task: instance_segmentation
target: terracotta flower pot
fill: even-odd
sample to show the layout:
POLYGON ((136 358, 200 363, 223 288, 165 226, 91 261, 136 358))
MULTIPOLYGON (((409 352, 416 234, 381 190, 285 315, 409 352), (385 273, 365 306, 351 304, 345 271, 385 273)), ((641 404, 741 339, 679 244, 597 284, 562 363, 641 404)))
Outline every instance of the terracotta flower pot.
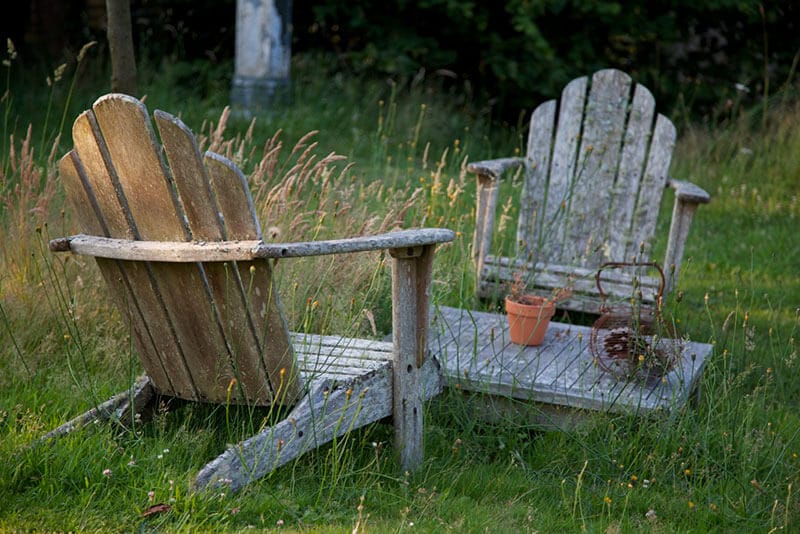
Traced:
POLYGON ((542 297, 531 295, 526 295, 518 300, 513 300, 509 297, 506 297, 505 305, 509 323, 511 341, 516 344, 531 346, 536 346, 542 343, 551 318, 555 312, 555 304, 542 297))

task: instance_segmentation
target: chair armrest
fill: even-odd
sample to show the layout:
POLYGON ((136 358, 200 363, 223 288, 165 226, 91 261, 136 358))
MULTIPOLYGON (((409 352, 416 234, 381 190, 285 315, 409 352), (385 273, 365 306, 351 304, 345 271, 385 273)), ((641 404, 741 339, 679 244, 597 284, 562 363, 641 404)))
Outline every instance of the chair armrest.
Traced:
POLYGON ((415 248, 420 246, 433 245, 453 241, 456 235, 452 230, 437 228, 425 228, 423 229, 413 229, 391 232, 374 236, 367 236, 335 240, 275 244, 262 242, 254 251, 257 257, 266 258, 277 258, 311 256, 369 251, 388 249, 415 248))
POLYGON ((471 163, 467 165, 467 170, 473 173, 491 178, 492 180, 496 180, 508 169, 520 166, 524 164, 524 159, 520 157, 514 157, 512 158, 506 158, 480 161, 471 163))
POLYGON ((51 240, 50 251, 58 252, 65 251, 110 259, 138 261, 187 262, 243 261, 261 258, 277 258, 311 256, 389 249, 411 248, 453 241, 456 233, 447 229, 413 229, 348 239, 276 244, 259 241, 182 242, 128 240, 86 235, 81 235, 51 240))
POLYGON ((698 186, 692 183, 671 178, 669 178, 667 183, 668 187, 672 188, 675 192, 677 199, 686 202, 701 204, 710 203, 710 195, 704 190, 698 186))

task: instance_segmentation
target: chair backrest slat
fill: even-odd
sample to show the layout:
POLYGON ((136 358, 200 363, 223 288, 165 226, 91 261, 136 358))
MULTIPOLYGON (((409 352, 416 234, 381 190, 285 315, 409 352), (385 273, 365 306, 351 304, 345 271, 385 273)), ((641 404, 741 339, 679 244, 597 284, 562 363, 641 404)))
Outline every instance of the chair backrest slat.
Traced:
POLYGON ((645 169, 640 187, 640 191, 632 231, 631 249, 628 256, 636 254, 641 243, 644 243, 645 254, 649 254, 652 247, 652 242, 663 192, 667 184, 669 168, 677 136, 676 128, 670 120, 663 115, 658 114, 653 131, 645 169))
POLYGON ((180 198, 193 240, 219 241, 225 239, 223 224, 219 214, 211 187, 195 138, 189 129, 178 118, 157 109, 154 116, 171 174, 180 198))
POLYGON ((556 101, 552 100, 537 107, 534 111, 531 118, 531 124, 536 124, 537 128, 530 131, 529 135, 525 166, 527 170, 520 200, 520 213, 517 232, 517 245, 519 249, 519 253, 527 259, 528 254, 532 254, 542 246, 541 234, 538 230, 543 221, 553 220, 545 214, 553 211, 553 207, 547 203, 547 184, 556 114, 556 101))
POLYGON ((652 130, 655 111, 655 101, 651 93, 644 86, 636 85, 630 111, 622 149, 618 175, 612 194, 611 215, 609 222, 609 258, 624 261, 630 261, 633 255, 638 257, 639 243, 634 243, 632 237, 632 228, 643 175, 652 130))
MULTIPOLYGON (((125 310, 135 330, 134 337, 144 366, 160 392, 194 400, 264 404, 274 403, 278 383, 270 377, 285 378, 280 400, 294 401, 298 383, 287 381, 297 374, 284 322, 273 320, 280 310, 268 262, 263 261, 244 264, 226 263, 188 264, 116 262, 116 268, 101 266, 107 279, 114 276, 114 268, 124 274, 126 290, 119 294, 116 302, 133 301, 136 311, 125 310), (246 284, 257 280, 262 297, 246 291, 246 284)), ((157 121, 170 167, 166 166, 146 109, 138 100, 122 95, 109 95, 98 100, 92 109, 79 118, 74 129, 75 161, 83 162, 86 176, 81 180, 79 165, 73 165, 73 184, 67 188, 75 205, 95 196, 95 222, 81 221, 84 228, 105 228, 109 237, 178 241, 188 240, 257 239, 260 234, 254 212, 243 177, 237 176, 238 210, 226 212, 200 157, 196 142, 186 126, 167 114, 157 114, 157 121), (248 220, 245 230, 237 217, 248 220), (227 224, 226 215, 235 223, 227 224)), ((84 209, 81 218, 93 216, 84 209)))
MULTIPOLYGON (((547 204, 551 207, 546 212, 547 218, 541 226, 540 231, 546 233, 546 237, 541 239, 544 245, 541 250, 542 254, 538 259, 562 257, 567 246, 567 222, 570 217, 575 170, 580 158, 578 151, 582 126, 588 81, 587 77, 581 77, 570 82, 563 90, 559 104, 559 113, 553 148, 552 162, 549 175, 547 204), (556 211, 556 206, 564 206, 560 211, 556 211)), ((535 125, 531 125, 532 132, 535 125)))

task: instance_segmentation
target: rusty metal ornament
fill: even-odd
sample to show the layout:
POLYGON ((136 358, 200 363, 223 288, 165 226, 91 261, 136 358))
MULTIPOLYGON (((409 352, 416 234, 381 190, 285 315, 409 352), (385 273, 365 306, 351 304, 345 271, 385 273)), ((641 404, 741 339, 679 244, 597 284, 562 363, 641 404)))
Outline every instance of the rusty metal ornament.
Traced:
POLYGON ((594 360, 599 367, 619 379, 652 381, 663 378, 674 366, 682 351, 682 341, 673 325, 665 322, 661 314, 661 306, 665 284, 664 272, 656 262, 609 262, 601 265, 596 274, 596 283, 601 299, 600 316, 592 326, 589 347, 594 360), (654 307, 643 305, 641 292, 634 278, 634 293, 627 305, 614 307, 609 304, 601 282, 601 273, 607 268, 645 267, 656 269, 660 276, 660 283, 654 307))

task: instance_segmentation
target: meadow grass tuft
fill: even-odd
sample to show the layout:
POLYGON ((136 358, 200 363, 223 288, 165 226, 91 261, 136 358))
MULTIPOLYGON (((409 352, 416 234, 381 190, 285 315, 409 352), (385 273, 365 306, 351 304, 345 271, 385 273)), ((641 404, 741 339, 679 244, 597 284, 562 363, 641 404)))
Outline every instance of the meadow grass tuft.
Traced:
MULTIPOLYGON (((428 406, 425 465, 412 477, 396 471, 390 426, 372 425, 307 454, 239 493, 188 493, 192 475, 227 446, 266 426, 276 414, 254 408, 177 403, 159 408, 152 421, 125 428, 99 423, 46 446, 28 447, 44 433, 126 387, 141 372, 126 327, 104 293, 97 268, 86 258, 49 255, 47 239, 74 232, 54 163, 66 151, 65 132, 47 117, 88 106, 101 90, 90 75, 65 92, 37 89, 42 110, 29 127, 19 123, 27 103, 13 101, 14 80, 8 77, 0 187, 0 453, 0 529, 226 531, 283 529, 305 531, 622 531, 786 531, 799 520, 800 418, 791 408, 800 396, 796 379, 800 286, 796 173, 800 140, 800 105, 778 94, 766 116, 741 112, 722 128, 694 127, 682 133, 673 168, 675 177, 692 179, 711 192, 714 200, 698 212, 673 313, 692 339, 715 344, 696 404, 662 418, 591 414, 575 427, 549 432, 518 418, 482 422, 461 393, 450 389, 428 406)), ((273 240, 305 240, 374 233, 404 226, 446 226, 459 233, 455 242, 438 250, 432 298, 442 304, 475 308, 470 248, 474 205, 474 182, 465 172, 466 161, 518 153, 525 132, 490 122, 432 82, 414 87, 321 74, 308 57, 297 60, 294 105, 246 120, 224 109, 224 95, 170 89, 185 67, 168 67, 143 75, 148 107, 174 112, 201 135, 201 144, 231 157, 248 175, 266 236, 273 240)), ((389 329, 389 275, 381 253, 279 262, 276 272, 291 329, 382 337, 389 329)), ((520 185, 514 178, 503 186, 511 192, 520 185)), ((516 208, 510 203, 503 214, 512 219, 516 208)))

